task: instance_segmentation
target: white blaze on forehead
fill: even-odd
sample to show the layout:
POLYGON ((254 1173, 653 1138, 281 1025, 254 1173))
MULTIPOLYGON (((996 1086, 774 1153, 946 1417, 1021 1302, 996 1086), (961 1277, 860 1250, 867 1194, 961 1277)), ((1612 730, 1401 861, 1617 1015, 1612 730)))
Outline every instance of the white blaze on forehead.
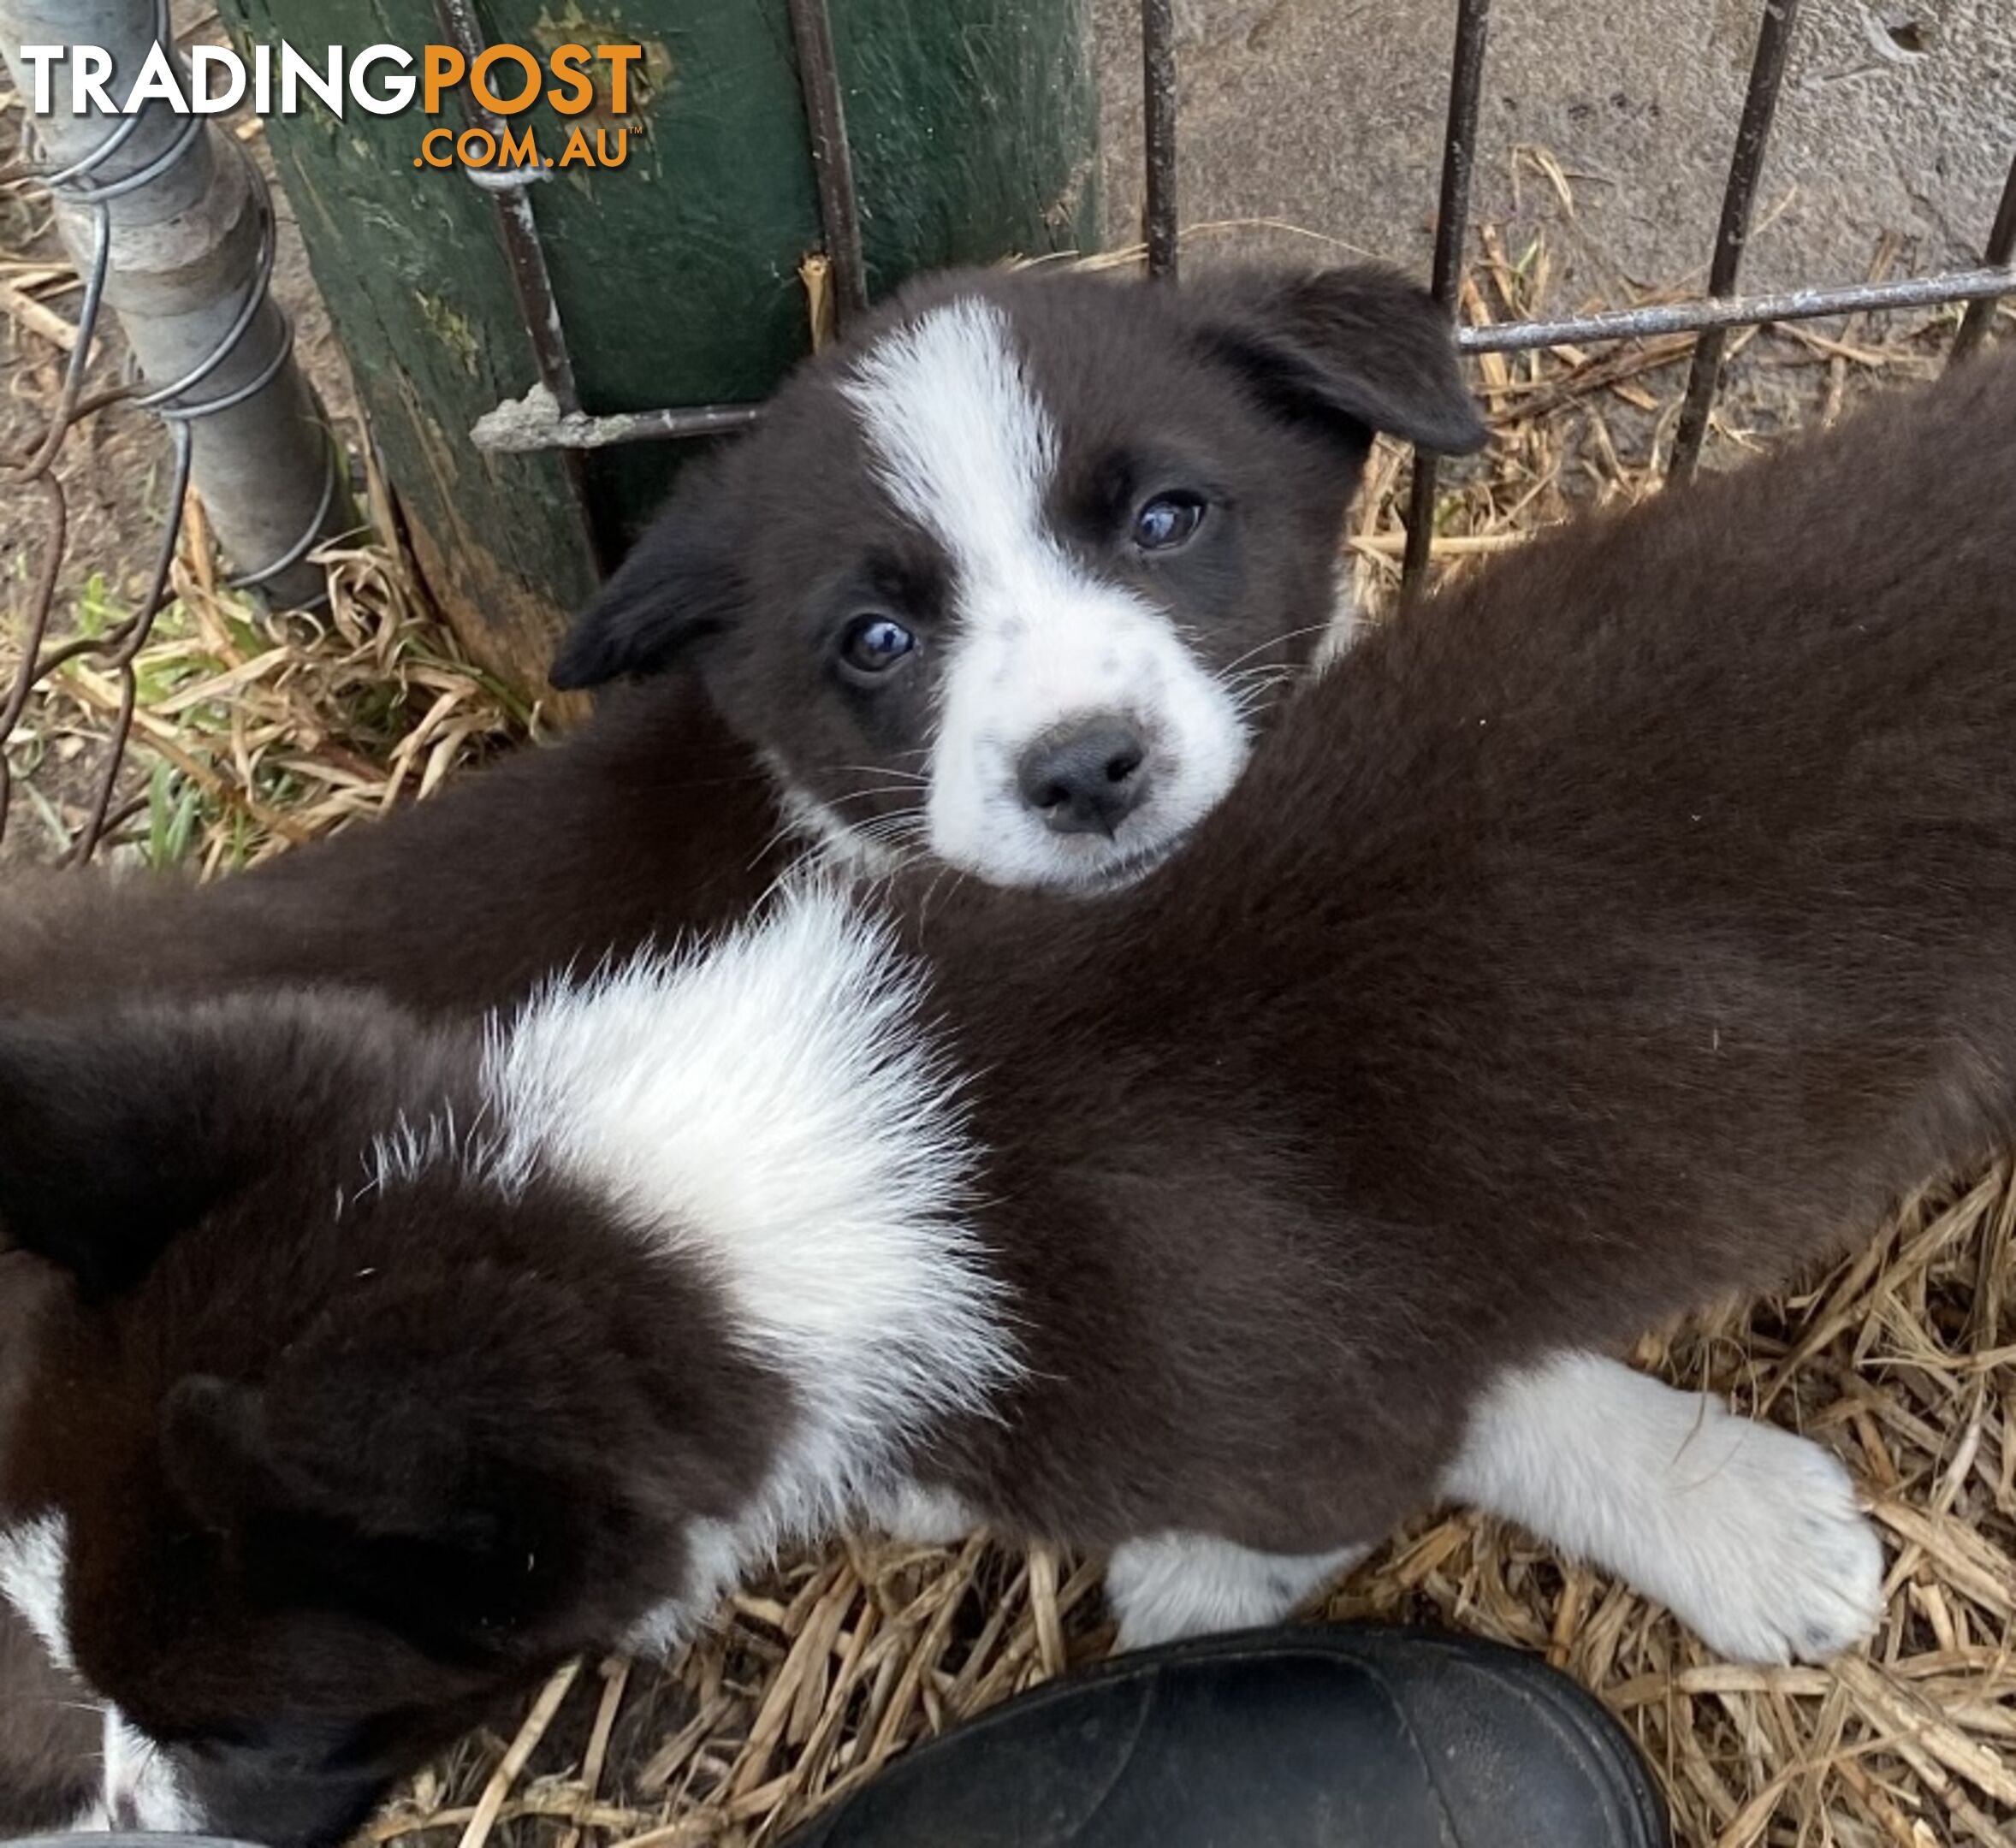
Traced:
POLYGON ((47 1513, 22 1525, 0 1531, 0 1594, 15 1608, 60 1668, 74 1670, 66 1620, 64 1583, 68 1549, 67 1520, 59 1513, 47 1513))
POLYGON ((860 418, 881 484, 898 508, 942 545, 953 565, 956 624, 941 667, 927 814, 932 847, 941 857, 1004 884, 1066 884, 1097 880, 1111 862, 1152 853, 1172 844, 1226 792, 1244 761, 1248 739, 1234 700, 1186 645, 1165 612, 1125 587, 1100 580, 1065 549, 1046 521, 1045 506, 1060 452, 1056 430, 1017 354, 1006 318, 993 305, 969 297, 934 309, 871 346, 843 391, 860 418), (1023 753, 1044 733, 1101 714, 1128 720, 1147 749, 1147 795, 1113 840, 1054 835, 1020 797, 1016 777, 1023 753))
POLYGON ((969 579, 1021 568, 1041 525, 1044 495, 1056 467, 1055 431, 1023 371, 1002 314, 987 302, 968 298, 937 309, 869 349, 844 392, 862 418, 884 485, 900 509, 936 536, 969 579))

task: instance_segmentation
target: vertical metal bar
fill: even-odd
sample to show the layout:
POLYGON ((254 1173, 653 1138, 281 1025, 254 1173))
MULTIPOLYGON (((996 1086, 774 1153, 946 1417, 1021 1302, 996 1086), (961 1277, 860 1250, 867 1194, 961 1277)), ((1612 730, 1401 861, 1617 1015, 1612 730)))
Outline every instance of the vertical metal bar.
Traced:
MULTIPOLYGON (((1723 297, 1734 293, 1749 232, 1757 188, 1800 0, 1766 0, 1723 200, 1707 289, 1711 297, 1723 297)), ((1707 330, 1696 344, 1668 472, 1671 478, 1689 479, 1695 470, 1720 376, 1727 333, 1720 329, 1707 330)))
MULTIPOLYGON (((574 372, 542 242, 527 192, 534 176, 527 171, 518 184, 485 187, 495 204, 525 331, 531 344, 541 380, 566 414, 580 409, 574 372)), ((436 0, 436 16, 445 35, 472 68, 489 46, 469 0, 436 0)), ((501 138, 507 125, 479 105, 469 86, 460 91, 463 110, 469 123, 501 138)))
MULTIPOLYGON (((529 186, 543 178, 543 169, 519 175, 522 183, 488 186, 524 329, 531 346, 540 382, 566 417, 581 410, 575 371, 541 235, 529 196, 529 186)), ((470 0, 435 0, 435 14, 445 38, 460 51, 471 68, 489 44, 470 0)), ((590 508, 585 465, 578 452, 563 459, 572 515, 593 563, 605 570, 610 561, 590 508)), ((465 120, 502 140, 507 124, 480 106, 469 86, 462 87, 461 101, 465 120)))
MULTIPOLYGON (((2016 256, 2016 159, 2013 159, 1984 253, 1984 267, 2007 267, 2016 256)), ((1995 311, 1996 298, 1979 298, 1970 304, 1956 334, 1950 357, 1954 363, 1966 358, 1980 345, 1995 311)))
MULTIPOLYGON (((1432 284, 1433 296, 1454 318, 1458 306, 1491 0, 1459 0, 1446 121, 1432 284)), ((1408 509, 1402 570, 1402 593, 1417 589, 1426 566, 1432 538, 1438 465, 1436 456, 1415 450, 1408 509)))
POLYGON ((1151 276, 1174 279, 1177 270, 1178 220, 1177 187, 1176 72, 1173 46, 1173 0, 1141 0, 1145 163, 1144 214, 1147 270, 1151 276))
POLYGON ((789 15, 808 125, 826 254, 831 264, 835 290, 838 330, 844 334, 850 319, 865 311, 869 304, 857 195, 827 0, 790 0, 789 15))

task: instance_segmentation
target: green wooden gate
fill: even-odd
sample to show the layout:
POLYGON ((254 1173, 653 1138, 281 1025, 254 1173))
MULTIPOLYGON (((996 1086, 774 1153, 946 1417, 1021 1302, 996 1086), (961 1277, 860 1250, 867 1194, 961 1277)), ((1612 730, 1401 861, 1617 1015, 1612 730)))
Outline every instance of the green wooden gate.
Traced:
MULTIPOLYGON (((557 624, 648 513, 693 439, 500 454, 474 446, 471 426, 544 381, 590 416, 758 401, 812 341, 815 308, 805 279, 827 258, 844 300, 853 264, 871 296, 922 268, 1090 247, 1096 224, 1096 103, 1086 0, 226 0, 224 12, 241 44, 287 43, 319 63, 329 47, 519 44, 543 60, 562 44, 641 44, 630 114, 561 117, 543 100, 509 121, 553 156, 575 127, 632 130, 622 167, 554 169, 535 184, 497 188, 420 161, 428 129, 469 126, 453 100, 439 117, 305 109, 268 125, 284 182, 431 589, 478 657, 526 687, 539 686, 557 624)), ((508 96, 522 79, 500 67, 495 87, 508 96)))

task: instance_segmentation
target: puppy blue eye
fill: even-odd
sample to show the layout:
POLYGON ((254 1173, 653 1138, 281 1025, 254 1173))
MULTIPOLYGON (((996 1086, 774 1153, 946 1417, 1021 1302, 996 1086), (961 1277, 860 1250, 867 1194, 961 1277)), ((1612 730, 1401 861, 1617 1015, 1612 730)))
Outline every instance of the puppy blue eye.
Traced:
POLYGON ((887 615, 873 614, 858 617, 849 625, 841 641, 841 656, 850 666, 864 674, 877 675, 886 672, 916 648, 916 637, 908 628, 887 615))
POLYGON ((1201 496, 1188 492, 1175 492, 1157 496, 1145 503, 1135 517, 1133 530, 1134 543, 1144 551, 1168 550, 1181 546, 1195 535, 1204 517, 1207 504, 1201 496))

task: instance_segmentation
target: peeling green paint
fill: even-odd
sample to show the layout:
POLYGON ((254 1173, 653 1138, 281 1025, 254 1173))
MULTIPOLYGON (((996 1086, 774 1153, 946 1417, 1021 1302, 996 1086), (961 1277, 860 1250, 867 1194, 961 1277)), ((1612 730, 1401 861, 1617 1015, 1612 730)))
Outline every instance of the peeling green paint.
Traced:
MULTIPOLYGON (((669 88, 676 68, 672 51, 663 39, 644 35, 630 23, 611 14, 591 18, 576 0, 568 0, 560 8, 543 10, 530 29, 529 41, 548 56, 563 44, 581 44, 592 50, 603 44, 637 44, 643 50, 643 69, 634 72, 629 103, 631 115, 648 115, 655 100, 669 88)), ((606 81, 597 78, 598 104, 609 94, 606 81)))
POLYGON ((424 320, 438 339, 473 376, 477 373, 480 342, 477 329, 467 317, 448 304, 443 299, 424 291, 414 292, 424 320))

